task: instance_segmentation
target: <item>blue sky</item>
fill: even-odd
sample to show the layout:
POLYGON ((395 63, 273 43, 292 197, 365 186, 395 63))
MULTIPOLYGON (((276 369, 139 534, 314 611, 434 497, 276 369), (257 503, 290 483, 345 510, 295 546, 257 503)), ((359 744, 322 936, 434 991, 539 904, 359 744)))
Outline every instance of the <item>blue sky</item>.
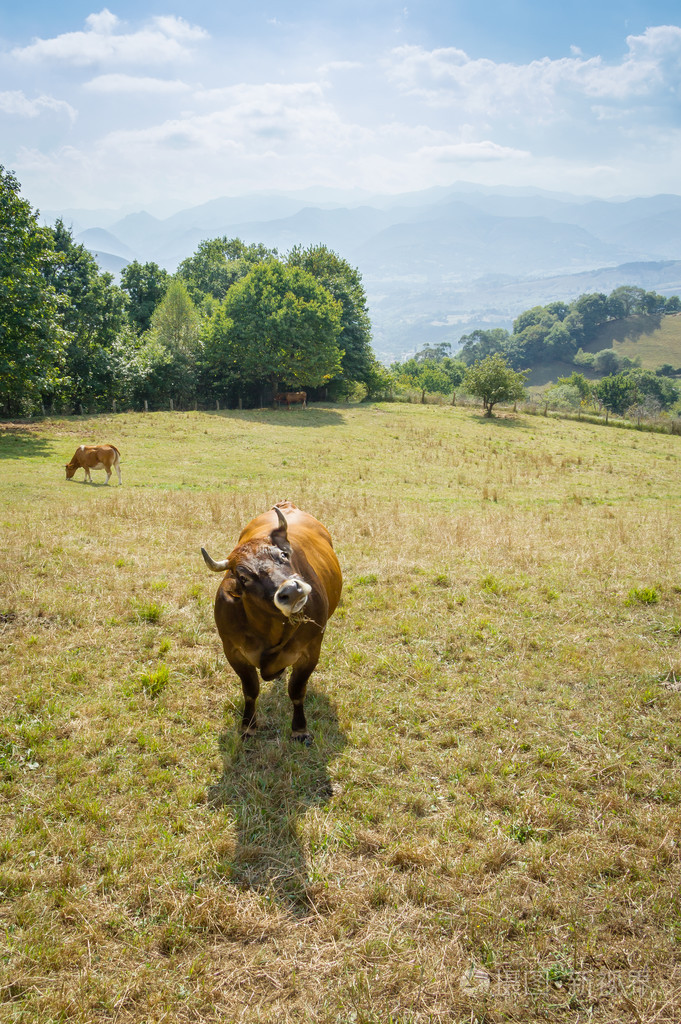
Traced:
POLYGON ((30 0, 0 13, 0 163, 15 171, 30 202, 43 209, 76 207, 169 208, 260 190, 296 190, 318 187, 400 192, 465 181, 611 196, 681 191, 681 4, 676 0, 577 0, 557 6, 540 0, 424 1, 411 6, 382 0, 227 3, 150 0, 111 2, 108 8, 79 0, 58 4, 30 0))

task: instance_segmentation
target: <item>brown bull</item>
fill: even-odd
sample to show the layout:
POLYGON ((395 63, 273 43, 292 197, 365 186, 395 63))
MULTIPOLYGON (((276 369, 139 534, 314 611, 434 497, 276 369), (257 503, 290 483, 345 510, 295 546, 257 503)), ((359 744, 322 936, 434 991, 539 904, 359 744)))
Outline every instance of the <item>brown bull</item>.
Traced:
POLYGON ((224 561, 215 562, 202 547, 203 558, 211 569, 225 573, 215 599, 215 620, 227 660, 241 680, 244 696, 242 735, 254 735, 256 728, 256 702, 260 688, 258 672, 264 681, 275 679, 291 666, 288 692, 293 705, 292 737, 309 744, 311 736, 307 729, 304 707, 307 682, 317 664, 327 621, 337 606, 342 588, 342 575, 329 533, 322 524, 290 502, 281 502, 249 523, 241 533, 236 547, 224 561))
POLYGON ((275 395, 275 402, 279 404, 286 403, 287 409, 290 409, 291 404, 300 403, 304 409, 305 408, 307 395, 305 391, 293 392, 279 393, 275 395))
POLYGON ((120 467, 120 451, 113 445, 105 444, 103 445, 79 445, 70 461, 66 466, 66 480, 72 479, 77 469, 83 467, 85 474, 85 483, 92 483, 91 469, 97 470, 104 469, 107 474, 107 485, 112 475, 112 467, 116 470, 120 486, 122 482, 120 467))

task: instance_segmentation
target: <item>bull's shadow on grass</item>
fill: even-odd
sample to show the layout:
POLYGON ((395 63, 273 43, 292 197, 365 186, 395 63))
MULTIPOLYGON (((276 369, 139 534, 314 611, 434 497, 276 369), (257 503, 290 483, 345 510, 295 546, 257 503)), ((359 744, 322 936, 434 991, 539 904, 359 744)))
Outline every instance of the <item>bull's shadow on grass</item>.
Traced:
POLYGON ((0 424, 0 459, 22 459, 40 456, 49 456, 54 454, 55 449, 52 442, 35 434, 30 427, 15 423, 9 424, 0 424))
POLYGON ((260 728, 257 737, 241 741, 236 719, 219 737, 224 768, 222 778, 208 788, 208 800, 213 807, 227 809, 234 818, 236 834, 235 850, 219 866, 235 885, 272 897, 290 912, 307 914, 310 904, 307 893, 309 869, 300 837, 302 820, 309 808, 326 804, 334 793, 328 765, 345 746, 346 738, 339 725, 334 706, 325 694, 310 688, 306 700, 306 716, 315 741, 307 747, 290 739, 291 707, 284 682, 264 685, 258 704, 260 728))

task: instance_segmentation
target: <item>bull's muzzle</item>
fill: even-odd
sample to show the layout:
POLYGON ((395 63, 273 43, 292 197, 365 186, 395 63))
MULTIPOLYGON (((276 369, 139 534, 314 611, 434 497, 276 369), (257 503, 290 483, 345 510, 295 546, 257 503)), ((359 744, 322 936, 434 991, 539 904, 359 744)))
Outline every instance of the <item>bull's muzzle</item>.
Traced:
POLYGON ((276 606, 283 615, 288 616, 299 613, 305 605, 312 588, 303 580, 296 576, 292 576, 280 585, 274 596, 274 602, 276 606))

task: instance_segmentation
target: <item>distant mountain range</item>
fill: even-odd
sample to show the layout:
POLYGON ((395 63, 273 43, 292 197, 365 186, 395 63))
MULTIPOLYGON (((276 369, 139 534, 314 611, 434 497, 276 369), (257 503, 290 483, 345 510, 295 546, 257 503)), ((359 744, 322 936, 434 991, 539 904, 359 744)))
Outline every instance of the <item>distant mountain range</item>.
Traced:
POLYGON ((101 267, 117 274, 130 260, 154 261, 172 271, 206 239, 224 235, 262 243, 284 253, 297 244, 324 243, 359 269, 365 283, 374 331, 374 349, 382 360, 396 358, 432 342, 450 341, 454 349, 461 335, 479 327, 510 327, 514 318, 527 307, 631 283, 666 295, 681 293, 681 195, 667 195, 611 200, 600 200, 528 189, 488 188, 463 184, 394 196, 341 193, 258 194, 218 199, 159 218, 145 211, 120 215, 113 211, 44 210, 42 220, 51 224, 60 215, 78 240, 94 253, 101 267))

